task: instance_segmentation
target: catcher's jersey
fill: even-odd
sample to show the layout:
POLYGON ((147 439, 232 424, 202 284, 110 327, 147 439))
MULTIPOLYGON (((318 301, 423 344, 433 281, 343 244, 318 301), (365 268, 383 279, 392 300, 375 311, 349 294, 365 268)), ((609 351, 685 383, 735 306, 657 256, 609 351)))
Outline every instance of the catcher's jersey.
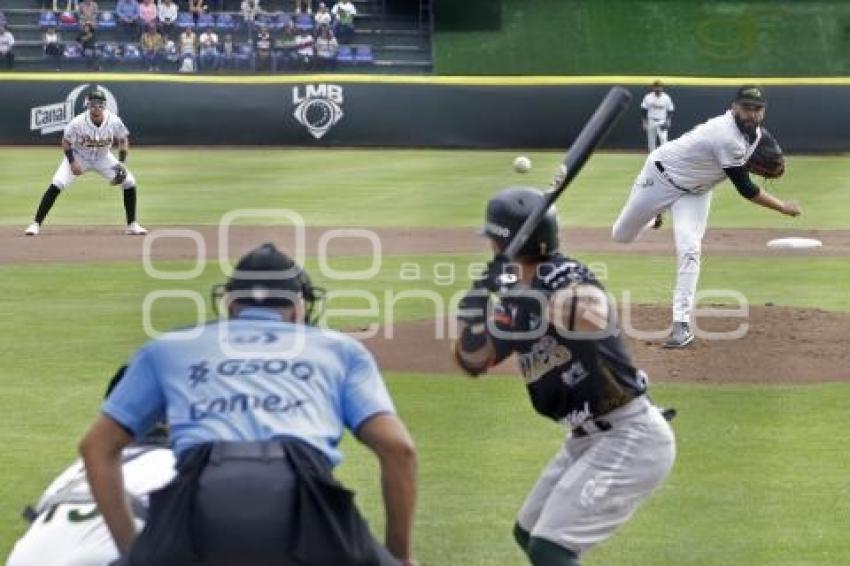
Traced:
POLYGON ((88 111, 78 115, 66 126, 63 138, 70 143, 76 156, 92 162, 99 160, 107 154, 115 141, 127 137, 129 132, 120 117, 104 109, 104 115, 100 127, 94 124, 88 111))
MULTIPOLYGON (((615 321, 612 318, 614 331, 600 339, 571 339, 563 336, 551 324, 542 336, 534 339, 511 338, 491 336, 500 360, 515 352, 532 404, 537 412, 552 419, 574 427, 589 419, 595 419, 646 392, 647 380, 645 373, 633 365, 615 321)), ((547 294, 575 283, 603 288, 590 270, 576 260, 558 254, 540 266, 530 288, 547 294)), ((540 302, 535 300, 507 300, 495 309, 495 323, 498 330, 508 333, 518 334, 539 329, 541 324, 540 302)))
MULTIPOLYGON (((50 484, 36 507, 37 517, 23 537, 18 540, 7 562, 7 566, 39 566, 47 564, 61 566, 83 566, 106 565, 118 558, 118 552, 105 523, 93 501, 85 475, 83 461, 77 460, 50 484)), ((162 447, 134 446, 125 449, 122 456, 125 490, 136 502, 133 507, 137 529, 142 529, 143 521, 138 515, 139 505, 143 509, 147 507, 149 493, 167 484, 174 476, 174 456, 170 449, 162 447)))
POLYGON ((730 110, 723 114, 697 126, 680 137, 661 146, 650 154, 649 160, 661 162, 666 174, 676 185, 692 192, 706 192, 727 177, 723 169, 745 165, 755 149, 761 137, 761 129, 757 128, 757 134, 752 141, 739 129, 730 110))
POLYGON ((674 111, 675 109, 672 99, 665 91, 657 95, 653 92, 649 92, 644 97, 641 104, 641 108, 647 111, 647 118, 651 121, 662 122, 667 120, 669 113, 674 111))

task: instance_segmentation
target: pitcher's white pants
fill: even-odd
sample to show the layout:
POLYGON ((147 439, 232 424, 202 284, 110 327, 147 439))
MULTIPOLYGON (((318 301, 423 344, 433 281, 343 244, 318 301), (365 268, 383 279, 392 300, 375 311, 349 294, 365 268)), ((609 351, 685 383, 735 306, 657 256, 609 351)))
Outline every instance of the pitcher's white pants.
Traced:
POLYGON ((657 215, 669 209, 673 221, 678 267, 673 303, 673 322, 690 322, 700 269, 701 242, 706 230, 712 191, 689 193, 673 186, 655 166, 654 161, 647 159, 643 168, 634 183, 627 201, 612 229, 612 235, 615 241, 626 243, 634 241, 657 215))

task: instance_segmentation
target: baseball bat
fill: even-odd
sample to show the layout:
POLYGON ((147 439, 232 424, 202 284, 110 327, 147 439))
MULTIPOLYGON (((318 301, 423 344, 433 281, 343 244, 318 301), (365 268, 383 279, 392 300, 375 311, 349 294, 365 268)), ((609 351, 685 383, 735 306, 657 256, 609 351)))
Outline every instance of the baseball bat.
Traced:
POLYGON ((622 87, 612 87, 567 151, 565 158, 555 175, 542 203, 528 217, 501 254, 510 262, 524 245, 548 210, 579 173, 587 160, 628 107, 632 96, 628 90, 622 87))

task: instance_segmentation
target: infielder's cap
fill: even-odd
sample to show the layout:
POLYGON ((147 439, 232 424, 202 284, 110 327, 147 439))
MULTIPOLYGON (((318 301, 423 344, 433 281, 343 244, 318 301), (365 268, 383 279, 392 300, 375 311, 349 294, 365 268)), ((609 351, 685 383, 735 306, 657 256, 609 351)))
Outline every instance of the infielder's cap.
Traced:
POLYGON ((663 82, 660 80, 655 80, 652 84, 653 87, 663 87, 663 82))
POLYGON ((759 106, 764 106, 766 102, 763 91, 760 87, 753 85, 746 85, 737 90, 735 101, 738 102, 743 102, 759 106))
POLYGON ((95 89, 90 92, 87 97, 87 100, 89 103, 94 102, 98 102, 106 105, 107 99, 106 95, 101 89, 95 89))
POLYGON ((290 307, 296 296, 303 296, 305 281, 309 281, 301 267, 286 255, 282 253, 271 243, 264 243, 242 257, 236 265, 236 269, 225 286, 226 291, 237 294, 236 301, 245 304, 266 307, 290 307))

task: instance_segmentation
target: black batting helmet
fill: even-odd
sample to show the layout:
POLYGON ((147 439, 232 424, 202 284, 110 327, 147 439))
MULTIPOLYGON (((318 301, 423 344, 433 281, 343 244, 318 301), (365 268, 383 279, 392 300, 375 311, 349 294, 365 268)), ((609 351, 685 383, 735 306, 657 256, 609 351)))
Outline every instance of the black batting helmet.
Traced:
MULTIPOLYGON (((544 198, 544 194, 537 189, 526 187, 510 187, 498 193, 487 202, 485 224, 482 233, 499 243, 502 249, 508 244, 528 217, 544 198)), ((559 246, 557 212, 553 204, 548 210, 517 255, 521 258, 544 258, 557 251, 559 246)))
POLYGON ((237 264, 234 272, 225 285, 218 285, 213 290, 213 303, 217 303, 223 292, 234 293, 234 302, 246 306, 281 308, 291 307, 296 296, 304 299, 305 305, 305 323, 314 324, 314 312, 324 294, 324 289, 313 286, 309 275, 296 262, 280 251, 271 243, 264 243, 241 258, 237 264))

